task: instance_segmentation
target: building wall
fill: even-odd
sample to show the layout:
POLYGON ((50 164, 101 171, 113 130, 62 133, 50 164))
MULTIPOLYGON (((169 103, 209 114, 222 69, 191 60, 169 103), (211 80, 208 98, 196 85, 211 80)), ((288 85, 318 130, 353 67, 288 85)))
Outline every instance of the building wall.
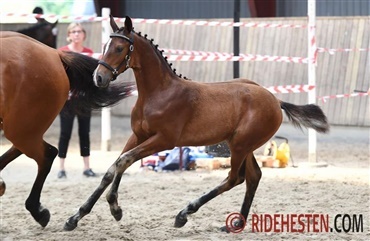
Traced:
MULTIPOLYGON (((121 10, 122 16, 128 15, 137 18, 173 19, 199 19, 222 18, 233 18, 234 14, 234 0, 191 0, 187 1, 181 0, 173 0, 169 1, 157 0, 151 0, 129 1, 121 1, 121 10)), ((317 16, 366 16, 370 15, 370 0, 316 0, 317 10, 317 16)), ((307 16, 307 0, 276 0, 276 17, 303 17, 307 16)), ((251 16, 248 4, 248 0, 240 0, 240 17, 247 18, 251 16)))
MULTIPOLYGON (((337 1, 329 0, 316 0, 316 15, 319 16, 366 16, 370 15, 370 0, 335 0, 337 1)), ((299 0, 294 1, 292 0, 277 0, 277 17, 292 17, 307 16, 307 0, 303 1, 299 0)))
MULTIPOLYGON (((221 1, 215 0, 187 0, 189 1, 179 0, 164 1, 162 0, 148 0, 146 1, 124 1, 123 6, 123 12, 127 15, 137 18, 149 18, 172 19, 198 19, 221 18, 232 18, 234 13, 234 1, 232 0, 221 1)), ((249 9, 247 0, 241 0, 240 7, 240 17, 250 17, 249 9)))

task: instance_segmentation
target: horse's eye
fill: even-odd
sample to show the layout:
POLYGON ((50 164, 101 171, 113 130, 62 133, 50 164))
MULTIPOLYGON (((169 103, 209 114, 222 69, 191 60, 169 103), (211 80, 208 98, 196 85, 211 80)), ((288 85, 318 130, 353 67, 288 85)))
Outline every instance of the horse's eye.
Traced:
POLYGON ((122 52, 124 48, 122 46, 118 46, 116 49, 116 52, 121 53, 122 52))

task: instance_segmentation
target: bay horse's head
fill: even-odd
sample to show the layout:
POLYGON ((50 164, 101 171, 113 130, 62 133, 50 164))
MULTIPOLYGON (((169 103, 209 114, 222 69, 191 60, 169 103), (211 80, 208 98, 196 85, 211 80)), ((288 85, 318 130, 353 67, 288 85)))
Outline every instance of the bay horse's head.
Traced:
POLYGON ((57 46, 57 29, 56 27, 58 23, 58 19, 55 23, 51 23, 44 19, 41 19, 38 23, 28 28, 26 28, 16 31, 23 34, 24 34, 37 40, 49 46, 49 47, 56 48, 57 46))
POLYGON ((107 87, 111 81, 115 80, 119 74, 130 68, 130 64, 131 54, 134 49, 134 40, 132 32, 133 28, 132 22, 130 17, 126 16, 124 27, 119 28, 114 20, 113 16, 110 14, 110 24, 114 32, 110 36, 110 40, 105 44, 102 58, 99 62, 99 66, 95 69, 93 77, 95 85, 99 87, 107 87))

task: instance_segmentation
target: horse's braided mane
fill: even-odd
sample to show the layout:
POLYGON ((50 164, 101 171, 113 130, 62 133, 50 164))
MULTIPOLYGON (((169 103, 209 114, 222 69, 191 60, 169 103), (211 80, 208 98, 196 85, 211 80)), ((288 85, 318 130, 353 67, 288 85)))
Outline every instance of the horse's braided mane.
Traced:
MULTIPOLYGON (((186 80, 191 80, 181 74, 177 74, 176 71, 176 69, 172 68, 172 63, 169 63, 166 56, 163 55, 164 50, 159 50, 158 48, 158 44, 154 44, 154 39, 148 39, 146 34, 143 36, 140 31, 137 33, 140 37, 144 38, 150 42, 150 43, 160 55, 166 62, 175 75, 186 80)), ((134 30, 132 30, 132 31, 136 33, 134 30)))

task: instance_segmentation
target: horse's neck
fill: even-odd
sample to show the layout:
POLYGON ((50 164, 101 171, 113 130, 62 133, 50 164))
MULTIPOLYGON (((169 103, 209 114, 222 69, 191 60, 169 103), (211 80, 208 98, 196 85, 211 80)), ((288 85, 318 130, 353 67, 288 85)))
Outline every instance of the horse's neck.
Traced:
POLYGON ((169 85, 178 78, 163 57, 147 40, 142 38, 135 48, 134 53, 135 57, 133 56, 135 60, 132 67, 135 77, 137 85, 138 90, 140 94, 149 95, 153 94, 169 85))

